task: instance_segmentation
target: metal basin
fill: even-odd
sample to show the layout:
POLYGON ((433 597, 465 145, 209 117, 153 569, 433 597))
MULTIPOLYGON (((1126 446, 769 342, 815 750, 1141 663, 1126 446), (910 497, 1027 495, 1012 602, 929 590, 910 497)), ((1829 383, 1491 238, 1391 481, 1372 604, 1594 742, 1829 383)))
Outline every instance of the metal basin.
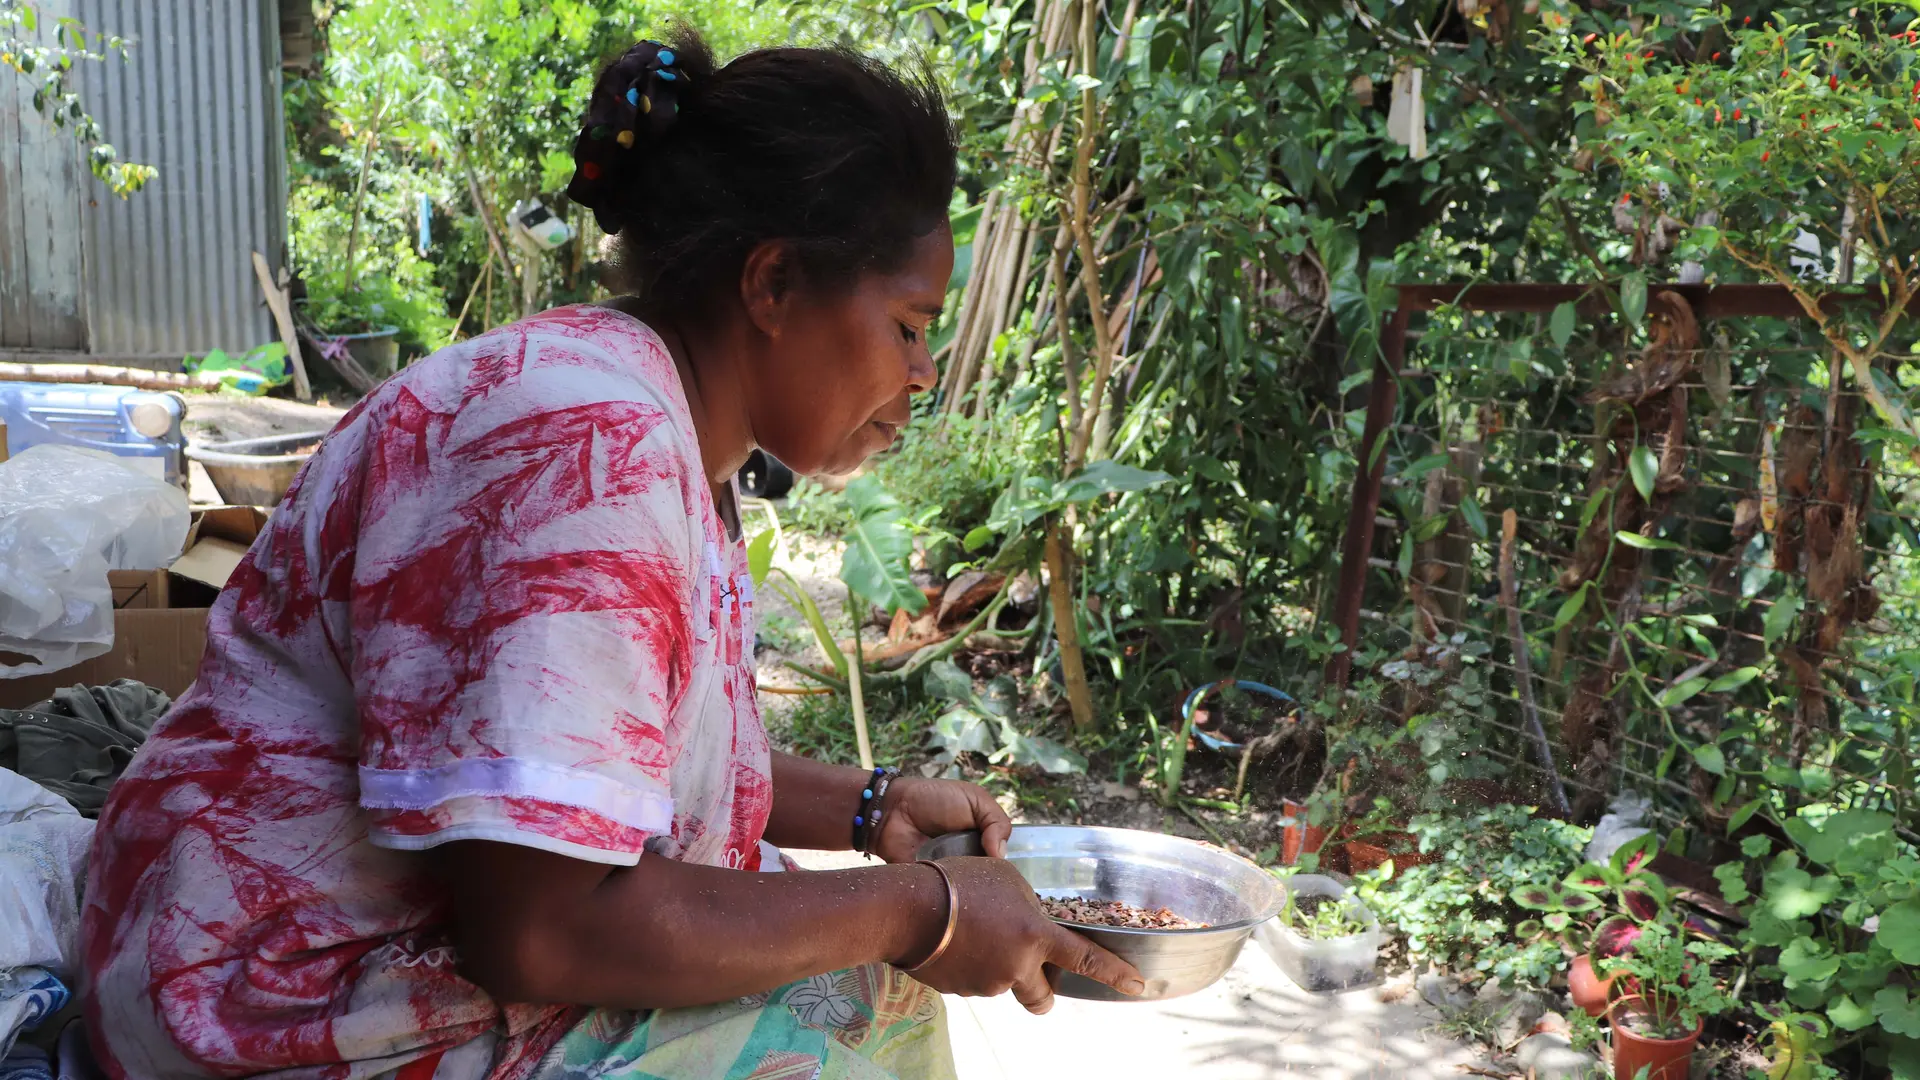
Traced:
POLYGON ((186 456, 202 464, 222 499, 229 504, 275 507, 285 495, 297 472, 328 432, 317 431, 187 446, 186 456))
MULTIPOLYGON (((1101 984, 1068 972, 1060 972, 1056 989, 1061 996, 1103 1001, 1163 1000, 1190 994, 1213 984, 1232 966, 1254 928, 1278 914, 1285 896, 1275 878, 1250 862, 1225 851, 1179 837, 1132 830, 1079 826, 1014 826, 1007 857, 1042 897, 1118 901, 1142 908, 1166 908, 1187 919, 1211 924, 1204 929, 1164 930, 1097 927, 1061 922, 1135 965, 1147 982, 1146 992, 1135 998, 1101 984)), ((945 835, 923 846, 919 857, 932 859, 983 854, 977 832, 945 835)))

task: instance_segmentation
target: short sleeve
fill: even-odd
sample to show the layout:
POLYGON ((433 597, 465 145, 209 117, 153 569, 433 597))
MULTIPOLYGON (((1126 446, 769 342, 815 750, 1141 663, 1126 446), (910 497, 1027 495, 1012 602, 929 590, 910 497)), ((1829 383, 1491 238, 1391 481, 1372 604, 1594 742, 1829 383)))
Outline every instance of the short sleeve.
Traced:
POLYGON ((690 502, 701 472, 688 440, 642 384, 604 370, 563 365, 522 375, 510 389, 441 407, 403 390, 368 446, 351 593, 351 671, 362 737, 358 776, 375 844, 415 850, 462 838, 510 842, 610 864, 634 864, 649 836, 671 832, 674 816, 667 728, 691 675, 692 602, 699 547, 690 502))

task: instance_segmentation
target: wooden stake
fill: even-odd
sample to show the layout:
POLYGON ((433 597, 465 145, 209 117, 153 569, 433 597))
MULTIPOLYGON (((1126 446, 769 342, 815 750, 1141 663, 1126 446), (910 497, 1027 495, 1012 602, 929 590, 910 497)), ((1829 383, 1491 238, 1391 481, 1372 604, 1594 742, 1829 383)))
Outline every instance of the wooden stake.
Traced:
POLYGON ((267 304, 272 314, 288 358, 294 381, 295 394, 299 401, 308 402, 312 400, 312 390, 286 292, 276 283, 265 258, 259 251, 252 253, 253 266, 267 304))
POLYGON ((1538 762, 1546 777, 1552 806, 1562 819, 1571 820, 1572 813, 1564 785, 1557 770, 1551 746, 1541 722, 1534 696, 1529 653, 1517 601, 1517 587, 1514 562, 1514 545, 1517 533, 1517 514, 1509 507, 1502 514, 1502 536, 1499 566, 1501 604, 1506 610, 1517 685, 1528 735, 1535 746, 1538 762))

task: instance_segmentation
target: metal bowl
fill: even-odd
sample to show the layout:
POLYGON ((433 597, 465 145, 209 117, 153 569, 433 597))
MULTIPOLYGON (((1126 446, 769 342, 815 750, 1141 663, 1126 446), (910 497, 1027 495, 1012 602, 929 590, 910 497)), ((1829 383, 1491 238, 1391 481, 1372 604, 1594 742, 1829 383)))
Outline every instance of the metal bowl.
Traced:
MULTIPOLYGON (((1275 878, 1250 862, 1220 849, 1175 836, 1116 828, 1035 825, 1014 827, 1006 856, 1042 897, 1118 901, 1142 908, 1166 908, 1187 919, 1210 924, 1202 929, 1170 930, 1097 927, 1060 922, 1133 964, 1146 980, 1146 992, 1133 998, 1071 972, 1060 972, 1055 991, 1063 996, 1102 1001, 1164 1000, 1190 994, 1213 984, 1232 966, 1254 929, 1280 912, 1285 895, 1275 878)), ((919 857, 930 859, 984 854, 976 832, 945 835, 924 845, 919 857)))

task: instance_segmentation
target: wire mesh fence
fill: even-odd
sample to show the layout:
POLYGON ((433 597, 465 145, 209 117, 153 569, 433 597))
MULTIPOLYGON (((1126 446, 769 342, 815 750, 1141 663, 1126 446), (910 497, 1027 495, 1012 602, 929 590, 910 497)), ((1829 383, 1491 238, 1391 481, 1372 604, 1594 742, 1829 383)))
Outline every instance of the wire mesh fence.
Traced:
MULTIPOLYGON (((1920 822, 1915 803, 1915 673, 1920 670, 1920 475, 1912 439, 1881 415, 1851 378, 1836 379, 1819 333, 1792 318, 1746 318, 1699 324, 1678 295, 1656 296, 1644 338, 1609 325, 1573 333, 1564 314, 1501 315, 1442 309, 1410 340, 1399 382, 1360 625, 1363 642, 1433 664, 1478 667, 1488 687, 1467 753, 1506 766, 1547 803, 1563 788, 1572 814, 1590 821, 1622 790, 1648 796, 1661 821, 1706 823, 1717 837, 1785 820, 1811 805, 1890 812, 1911 841, 1920 822)), ((1889 398, 1911 375, 1896 356, 1878 361, 1874 388, 1889 398)))

